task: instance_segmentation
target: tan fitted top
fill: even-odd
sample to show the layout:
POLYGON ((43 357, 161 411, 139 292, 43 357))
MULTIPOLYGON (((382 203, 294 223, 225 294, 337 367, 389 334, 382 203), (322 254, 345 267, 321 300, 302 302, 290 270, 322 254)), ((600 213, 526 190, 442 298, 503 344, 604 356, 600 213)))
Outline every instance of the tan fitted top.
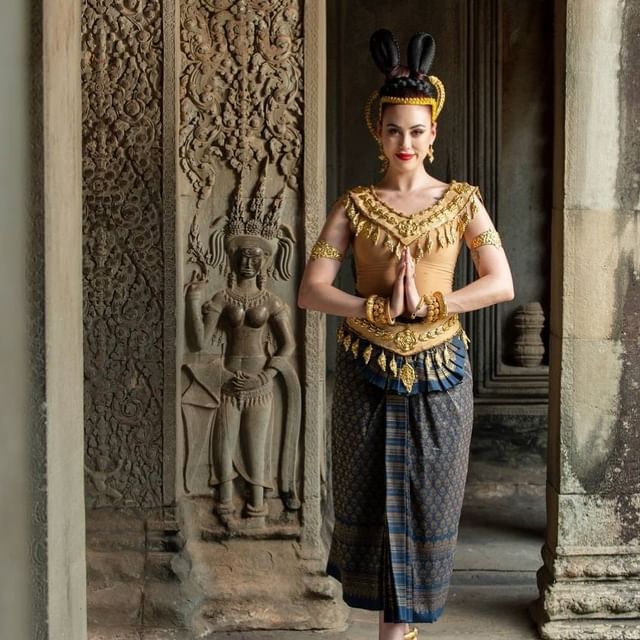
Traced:
POLYGON ((365 296, 376 294, 387 297, 391 294, 399 258, 404 247, 408 247, 416 261, 416 283, 418 291, 425 295, 437 290, 445 294, 451 292, 455 267, 462 243, 462 238, 467 225, 476 213, 478 188, 462 182, 453 181, 448 187, 442 197, 436 204, 410 216, 397 212, 378 197, 373 187, 359 187, 346 193, 345 209, 354 235, 353 248, 356 271, 356 287, 359 294, 365 296))

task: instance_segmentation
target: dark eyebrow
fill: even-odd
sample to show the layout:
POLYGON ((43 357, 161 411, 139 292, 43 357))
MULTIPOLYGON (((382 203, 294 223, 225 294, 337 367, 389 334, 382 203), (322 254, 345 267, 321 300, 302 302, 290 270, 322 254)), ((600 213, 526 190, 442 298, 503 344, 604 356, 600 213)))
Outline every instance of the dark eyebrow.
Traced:
MULTIPOLYGON (((426 128, 426 125, 424 124, 417 124, 410 127, 409 128, 410 130, 413 129, 420 127, 422 127, 426 128)), ((395 127, 400 129, 403 128, 398 125, 393 123, 389 123, 385 126, 388 127, 395 127)))

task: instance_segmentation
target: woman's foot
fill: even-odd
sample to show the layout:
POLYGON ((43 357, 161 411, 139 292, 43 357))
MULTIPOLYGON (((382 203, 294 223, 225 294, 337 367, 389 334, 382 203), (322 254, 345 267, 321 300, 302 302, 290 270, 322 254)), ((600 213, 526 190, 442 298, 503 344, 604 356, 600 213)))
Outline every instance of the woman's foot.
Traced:
POLYGON ((417 629, 413 628, 411 630, 409 625, 405 623, 388 623, 384 622, 384 616, 383 612, 380 612, 379 617, 379 640, 417 640, 417 629))

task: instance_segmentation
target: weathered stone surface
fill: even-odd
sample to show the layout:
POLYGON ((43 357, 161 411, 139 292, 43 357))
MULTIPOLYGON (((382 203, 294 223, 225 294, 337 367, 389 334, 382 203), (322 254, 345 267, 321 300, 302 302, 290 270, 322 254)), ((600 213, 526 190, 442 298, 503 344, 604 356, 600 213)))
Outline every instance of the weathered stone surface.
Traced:
POLYGON ((621 502, 627 504, 630 510, 640 513, 640 494, 622 496, 594 495, 569 495, 561 494, 557 497, 560 512, 558 517, 559 553, 563 554, 574 553, 581 553, 580 549, 591 549, 594 553, 601 547, 610 553, 621 552, 627 545, 632 549, 640 544, 640 525, 635 529, 635 538, 628 538, 620 517, 621 502))
POLYGON ((163 582, 153 580, 145 582, 144 591, 143 625, 148 628, 186 628, 193 610, 198 601, 196 594, 190 594, 186 588, 181 588, 178 582, 163 582))
POLYGON ((142 632, 131 628, 120 628, 99 626, 90 624, 88 630, 88 640, 141 640, 142 632))
POLYGON ((580 620, 582 621, 552 622, 546 623, 539 628, 542 640, 640 640, 640 628, 636 621, 620 622, 608 620, 580 620))
POLYGON ((94 588, 111 586, 115 583, 142 580, 145 572, 145 557, 143 552, 131 551, 108 552, 102 551, 87 550, 87 580, 94 588))
POLYGON ((145 551, 145 531, 112 531, 107 533, 94 531, 87 533, 87 548, 99 551, 145 551))
POLYGON ((88 619, 90 624, 105 626, 112 626, 139 625, 142 620, 142 609, 143 589, 141 584, 121 583, 103 588, 93 588, 91 584, 87 593, 88 619))
POLYGON ((553 285, 557 312, 553 314, 551 331, 553 383, 550 407, 550 482, 547 495, 549 526, 543 554, 545 565, 538 573, 541 600, 534 611, 542 636, 551 640, 576 640, 584 638, 623 639, 640 638, 640 588, 638 554, 640 531, 638 384, 640 311, 639 307, 637 202, 628 197, 637 187, 637 120, 628 119, 632 99, 626 104, 619 89, 622 81, 631 94, 637 93, 637 77, 632 81, 621 61, 639 53, 640 8, 634 1, 569 0, 558 4, 558 51, 566 54, 566 70, 558 66, 558 98, 563 101, 564 131, 558 138, 558 166, 554 233, 559 254, 555 260, 563 267, 553 285), (592 149, 597 140, 599 154, 594 156, 592 149), (604 151, 609 162, 598 161, 604 151))
POLYGON ((203 535, 203 528, 213 517, 202 501, 183 501, 180 510, 188 524, 185 528, 186 543, 178 556, 185 574, 180 577, 191 593, 200 595, 192 623, 195 635, 225 630, 270 629, 307 629, 336 628, 345 624, 347 610, 340 600, 337 583, 325 575, 318 553, 304 547, 296 540, 237 537, 216 541, 206 539, 203 535))
POLYGON ((149 551, 146 555, 144 570, 145 576, 148 578, 157 580, 170 581, 177 579, 176 571, 172 564, 176 557, 175 554, 161 552, 149 551))
POLYGON ((86 532, 134 531, 144 532, 145 527, 145 513, 136 509, 108 508, 101 509, 92 509, 87 512, 86 523, 86 532))

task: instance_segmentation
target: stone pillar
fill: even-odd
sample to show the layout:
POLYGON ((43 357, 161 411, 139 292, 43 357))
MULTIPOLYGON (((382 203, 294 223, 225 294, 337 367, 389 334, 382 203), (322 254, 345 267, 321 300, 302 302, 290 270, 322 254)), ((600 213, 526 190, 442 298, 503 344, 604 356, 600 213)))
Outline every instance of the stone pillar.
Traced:
POLYGON ((0 637, 24 640, 30 637, 30 608, 33 595, 29 588, 30 559, 29 551, 31 501, 29 465, 28 361, 27 328, 29 313, 26 293, 27 281, 25 269, 15 267, 25 263, 28 252, 29 190, 27 166, 29 138, 28 54, 29 42, 28 6, 21 0, 9 0, 3 5, 0 26, 0 121, 3 143, 0 148, 0 289, 3 298, 0 307, 0 379, 4 380, 0 388, 0 512, 9 524, 4 533, 0 554, 0 637))
POLYGON ((534 611, 543 639, 640 639, 640 420, 638 416, 640 380, 640 237, 638 223, 639 188, 637 166, 640 133, 636 119, 640 90, 635 62, 640 54, 638 31, 640 8, 633 0, 569 0, 557 3, 556 182, 553 218, 553 297, 551 327, 552 370, 547 501, 549 525, 539 577, 540 599, 534 611))
POLYGON ((1 356, 2 458, 1 462, 2 514, 8 526, 3 541, 2 581, 11 581, 7 590, 3 589, 0 607, 0 638, 68 638, 74 640, 86 638, 86 593, 83 471, 82 370, 81 197, 79 25, 80 5, 77 0, 25 3, 11 0, 2 4, 0 63, 2 70, 2 133, 0 181, 2 257, 2 333, 1 356))
POLYGON ((185 540, 182 556, 189 569, 179 576, 194 592, 190 626, 197 635, 226 630, 333 628, 344 626, 347 614, 337 583, 324 574, 327 551, 321 539, 328 484, 325 455, 324 319, 321 314, 299 312, 296 302, 299 280, 310 248, 318 234, 326 213, 324 175, 325 10, 323 0, 265 3, 260 0, 244 0, 226 5, 197 0, 186 0, 179 5, 177 66, 179 115, 176 156, 180 165, 176 181, 177 288, 180 294, 177 312, 180 417, 176 440, 176 491, 178 520, 185 540))

